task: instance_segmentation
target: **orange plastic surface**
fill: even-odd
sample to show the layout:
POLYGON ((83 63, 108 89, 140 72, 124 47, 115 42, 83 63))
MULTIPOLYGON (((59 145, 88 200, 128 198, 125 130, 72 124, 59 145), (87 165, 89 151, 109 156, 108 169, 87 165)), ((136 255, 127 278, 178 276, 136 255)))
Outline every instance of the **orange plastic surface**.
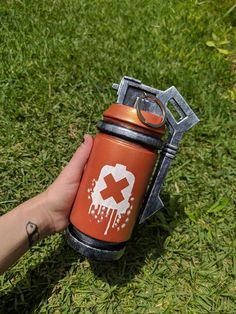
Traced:
POLYGON ((147 186, 155 164, 157 155, 152 150, 144 148, 140 145, 129 142, 110 135, 101 133, 96 135, 90 157, 84 172, 75 202, 71 213, 70 220, 75 227, 85 234, 97 239, 109 242, 122 242, 126 241, 130 238, 147 186))
MULTIPOLYGON (((118 120, 122 122, 126 122, 131 124, 132 125, 140 127, 145 130, 145 129, 161 136, 165 133, 165 127, 164 125, 159 128, 156 129, 148 126, 141 122, 138 117, 136 109, 132 107, 126 105, 115 103, 114 102, 103 114, 104 117, 107 118, 118 120)), ((147 121, 154 124, 158 124, 162 122, 162 117, 157 115, 155 115, 149 112, 143 111, 141 110, 142 114, 147 121)))

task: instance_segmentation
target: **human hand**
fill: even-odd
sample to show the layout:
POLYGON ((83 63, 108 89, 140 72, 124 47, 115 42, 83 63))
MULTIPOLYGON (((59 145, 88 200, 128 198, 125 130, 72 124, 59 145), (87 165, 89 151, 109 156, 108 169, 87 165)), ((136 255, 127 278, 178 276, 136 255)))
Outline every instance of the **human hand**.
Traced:
POLYGON ((92 147, 93 141, 92 136, 85 135, 83 144, 79 147, 66 167, 62 171, 56 180, 50 185, 46 191, 23 203, 0 217, 0 274, 4 271, 11 265, 35 243, 39 240, 51 234, 62 230, 67 227, 69 214, 75 198, 80 182, 81 177, 92 147))
POLYGON ((88 158, 92 147, 93 141, 92 137, 89 135, 84 135, 84 141, 81 145, 77 150, 70 161, 67 165, 62 171, 57 178, 48 188, 43 194, 47 201, 46 202, 47 205, 45 209, 49 218, 50 226, 51 233, 57 232, 63 230, 67 227, 68 223, 68 219, 80 182, 83 172, 83 170, 88 158))

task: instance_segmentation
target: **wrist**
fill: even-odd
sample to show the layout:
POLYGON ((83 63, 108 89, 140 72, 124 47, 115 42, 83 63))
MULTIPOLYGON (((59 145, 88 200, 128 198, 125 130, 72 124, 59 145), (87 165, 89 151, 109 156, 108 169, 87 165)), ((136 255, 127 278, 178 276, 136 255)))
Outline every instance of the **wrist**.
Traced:
MULTIPOLYGON (((29 233, 31 229, 33 229, 31 230, 37 229, 38 235, 38 239, 42 239, 51 234, 54 233, 54 226, 52 218, 49 214, 48 207, 49 205, 47 200, 47 196, 44 192, 40 194, 29 200, 21 205, 20 206, 24 205, 23 209, 24 217, 25 215, 26 230, 28 234, 29 240, 30 242, 30 237, 29 233)), ((37 236, 35 233, 35 240, 37 240, 37 236)))
POLYGON ((43 238, 56 232, 56 228, 53 215, 52 213, 54 212, 54 205, 48 194, 47 190, 38 195, 39 199, 40 209, 41 207, 40 213, 40 217, 42 229, 42 236, 43 238))
POLYGON ((46 195, 42 193, 18 206, 4 215, 0 216, 0 237, 2 240, 0 252, 0 273, 6 269, 16 261, 21 256, 34 244, 39 240, 54 232, 53 223, 47 209, 47 200, 46 195))

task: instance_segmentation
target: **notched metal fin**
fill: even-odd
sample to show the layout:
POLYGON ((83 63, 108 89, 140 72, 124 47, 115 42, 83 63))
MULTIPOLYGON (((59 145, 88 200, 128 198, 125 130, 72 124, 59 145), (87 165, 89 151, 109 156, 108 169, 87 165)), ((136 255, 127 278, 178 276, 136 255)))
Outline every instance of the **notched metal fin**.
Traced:
POLYGON ((165 91, 162 91, 146 85, 142 84, 141 81, 128 77, 123 77, 120 84, 113 84, 113 86, 117 91, 118 96, 117 101, 119 103, 130 106, 134 106, 135 100, 144 93, 154 96, 162 103, 166 111, 166 124, 169 130, 169 135, 161 152, 161 155, 151 184, 148 192, 147 193, 143 208, 140 215, 139 223, 143 222, 164 206, 160 196, 160 191, 167 173, 179 147, 180 142, 185 132, 199 122, 199 119, 175 87, 173 86, 165 91), (180 117, 177 121, 169 108, 168 108, 168 104, 172 105, 180 117))

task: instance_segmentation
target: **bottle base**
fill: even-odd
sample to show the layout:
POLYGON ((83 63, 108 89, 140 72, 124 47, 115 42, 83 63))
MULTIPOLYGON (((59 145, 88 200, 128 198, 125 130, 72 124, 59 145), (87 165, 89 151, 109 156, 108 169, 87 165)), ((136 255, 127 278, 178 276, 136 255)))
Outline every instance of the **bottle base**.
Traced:
POLYGON ((126 245, 126 242, 118 243, 112 243, 98 240, 90 237, 86 235, 80 231, 71 224, 69 224, 66 233, 67 244, 77 252, 86 257, 99 261, 114 261, 119 259, 124 253, 126 245))

